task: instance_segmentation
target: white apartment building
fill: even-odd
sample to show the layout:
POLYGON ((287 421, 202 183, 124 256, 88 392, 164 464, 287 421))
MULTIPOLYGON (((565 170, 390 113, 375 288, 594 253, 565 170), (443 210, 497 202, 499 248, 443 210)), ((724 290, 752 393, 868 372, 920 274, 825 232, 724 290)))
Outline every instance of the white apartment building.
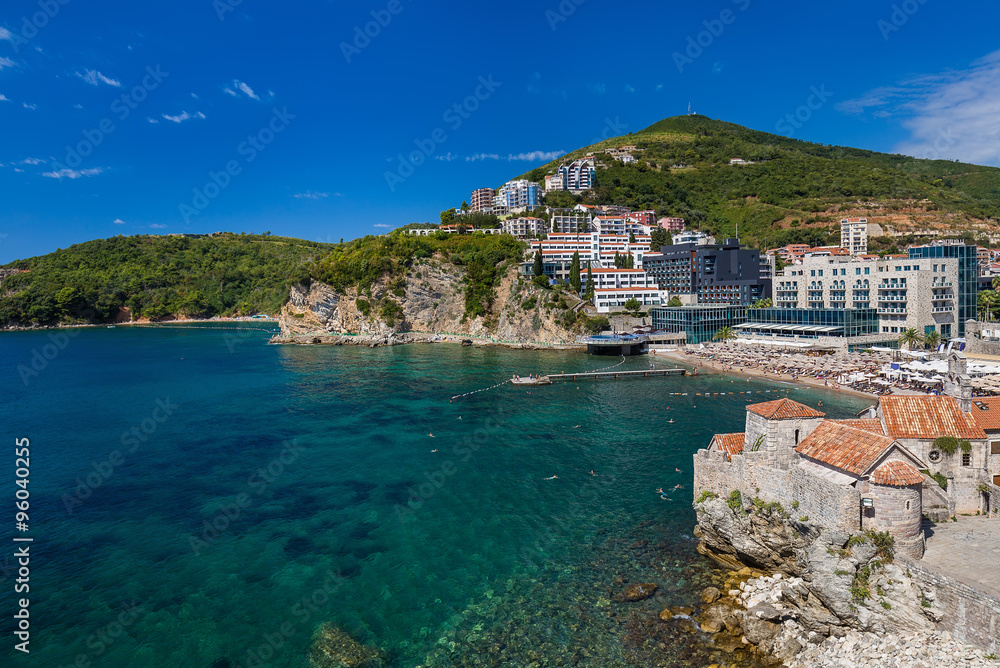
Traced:
POLYGON ((845 249, 852 255, 865 255, 868 251, 868 223, 867 218, 845 218, 841 220, 841 237, 840 246, 845 249))
MULTIPOLYGON (((561 165, 557 171, 559 189, 576 193, 580 193, 593 187, 596 173, 595 162, 591 156, 573 161, 567 165, 561 165)), ((556 180, 552 182, 553 186, 557 184, 556 180)), ((547 179, 547 188, 550 183, 547 179)))
POLYGON ((958 335, 957 312, 958 259, 950 258, 923 259, 919 258, 865 260, 835 257, 806 257, 801 264, 785 269, 782 275, 775 277, 773 285, 774 307, 786 309, 877 309, 880 337, 894 339, 907 328, 915 328, 921 335, 935 330, 945 338, 958 335))
POLYGON ((715 244, 715 238, 702 232, 693 230, 676 233, 672 235, 672 241, 673 245, 692 243, 699 245, 708 245, 715 244))
POLYGON ((623 216, 598 216, 593 220, 592 227, 601 234, 640 235, 649 235, 651 231, 651 227, 640 222, 623 216))
MULTIPOLYGON (((661 304, 661 297, 655 281, 644 271, 640 269, 592 268, 589 272, 594 284, 595 305, 599 313, 606 313, 621 309, 627 301, 634 298, 643 306, 655 306, 661 304)), ((580 272, 584 293, 588 290, 587 271, 580 272)))
POLYGON ((503 232, 522 239, 532 237, 536 237, 547 232, 547 225, 545 220, 537 217, 520 217, 507 219, 501 222, 503 232))
POLYGON ((538 184, 524 179, 508 181, 498 190, 493 202, 495 211, 514 212, 531 211, 540 204, 541 191, 538 184))
POLYGON ((551 233, 546 240, 532 240, 527 265, 530 270, 530 262, 536 252, 541 251, 544 263, 549 269, 545 272, 554 278, 565 279, 569 278, 569 269, 574 253, 579 253, 582 269, 590 266, 594 268, 614 268, 615 256, 631 255, 635 269, 641 269, 643 256, 649 253, 651 239, 650 235, 635 235, 635 242, 629 242, 629 235, 605 235, 593 232, 576 234, 562 233, 551 233))
POLYGON ((591 226, 592 214, 588 211, 579 211, 575 209, 564 209, 548 208, 548 212, 550 216, 550 224, 549 228, 552 232, 559 233, 585 233, 591 231, 591 226))

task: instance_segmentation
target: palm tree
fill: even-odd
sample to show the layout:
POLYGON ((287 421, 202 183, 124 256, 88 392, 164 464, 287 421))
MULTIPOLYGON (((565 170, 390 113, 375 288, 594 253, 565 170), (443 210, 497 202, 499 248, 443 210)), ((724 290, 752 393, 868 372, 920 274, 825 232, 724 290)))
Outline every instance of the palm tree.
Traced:
POLYGON ((899 344, 908 350, 912 350, 915 345, 923 341, 923 336, 914 328, 905 328, 898 339, 899 344))
POLYGON ((924 334, 923 338, 924 346, 929 349, 935 350, 942 341, 942 338, 939 332, 935 330, 932 330, 924 334))
POLYGON ((985 290, 978 293, 977 304, 980 310, 980 318, 984 320, 991 321, 1000 302, 1000 295, 995 291, 989 290, 985 290))
POLYGON ((712 336, 713 340, 717 340, 725 343, 736 339, 737 335, 731 326, 723 326, 712 336))

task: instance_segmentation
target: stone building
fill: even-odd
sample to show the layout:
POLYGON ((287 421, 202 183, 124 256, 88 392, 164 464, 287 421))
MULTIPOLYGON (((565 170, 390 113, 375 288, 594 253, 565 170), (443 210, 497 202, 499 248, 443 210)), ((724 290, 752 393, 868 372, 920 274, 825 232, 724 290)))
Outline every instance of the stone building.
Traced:
POLYGON ((725 496, 738 489, 744 497, 756 497, 768 502, 775 502, 820 526, 848 532, 869 529, 889 532, 896 541, 897 549, 918 559, 923 555, 922 510, 922 488, 926 477, 919 470, 927 467, 920 457, 883 430, 879 419, 828 420, 822 412, 787 398, 748 406, 744 433, 715 435, 707 450, 700 450, 695 457, 695 496, 706 491, 725 496))

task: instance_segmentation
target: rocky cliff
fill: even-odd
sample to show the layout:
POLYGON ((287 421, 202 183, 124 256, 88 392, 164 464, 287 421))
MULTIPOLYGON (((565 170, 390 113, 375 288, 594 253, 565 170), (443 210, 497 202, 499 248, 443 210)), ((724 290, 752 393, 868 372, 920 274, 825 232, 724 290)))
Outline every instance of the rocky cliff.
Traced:
POLYGON ((804 521, 793 520, 777 504, 744 506, 740 499, 707 498, 695 504, 698 520, 699 551, 734 569, 743 569, 702 614, 710 631, 734 634, 741 642, 755 645, 760 653, 787 662, 810 644, 817 644, 830 636, 841 637, 851 630, 876 634, 932 632, 942 613, 935 609, 935 592, 924 590, 911 579, 905 565, 893 563, 892 548, 881 535, 866 534, 855 535, 820 529, 804 521))
POLYGON ((303 337, 336 334, 358 334, 370 338, 399 341, 403 332, 442 333, 491 338, 507 342, 542 343, 571 343, 579 334, 566 326, 581 317, 584 304, 568 291, 543 289, 517 275, 517 266, 510 267, 493 290, 494 297, 486 315, 468 319, 466 315, 466 291, 469 279, 464 268, 450 263, 439 256, 416 261, 402 277, 383 279, 360 294, 354 286, 341 293, 322 283, 293 286, 279 319, 282 337, 303 337))

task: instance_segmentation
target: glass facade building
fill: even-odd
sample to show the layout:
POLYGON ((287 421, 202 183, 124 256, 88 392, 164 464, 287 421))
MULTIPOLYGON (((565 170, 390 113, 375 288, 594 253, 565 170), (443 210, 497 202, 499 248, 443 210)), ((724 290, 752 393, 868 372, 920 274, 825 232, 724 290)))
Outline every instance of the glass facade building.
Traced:
POLYGON ((745 322, 736 327, 738 332, 776 336, 804 338, 816 338, 823 336, 844 338, 851 337, 867 336, 879 333, 879 321, 878 310, 874 308, 828 309, 787 308, 774 307, 770 308, 747 309, 745 322))
POLYGON ((685 333, 687 344, 695 344, 709 341, 724 326, 734 327, 746 321, 747 307, 740 305, 724 305, 718 306, 702 305, 700 306, 665 307, 655 307, 650 310, 653 328, 671 333, 685 333))
POLYGON ((956 295, 958 336, 965 337, 965 320, 976 318, 978 279, 979 274, 977 254, 977 246, 966 244, 948 244, 937 243, 929 245, 909 248, 909 258, 933 259, 950 258, 958 258, 958 282, 956 295))

